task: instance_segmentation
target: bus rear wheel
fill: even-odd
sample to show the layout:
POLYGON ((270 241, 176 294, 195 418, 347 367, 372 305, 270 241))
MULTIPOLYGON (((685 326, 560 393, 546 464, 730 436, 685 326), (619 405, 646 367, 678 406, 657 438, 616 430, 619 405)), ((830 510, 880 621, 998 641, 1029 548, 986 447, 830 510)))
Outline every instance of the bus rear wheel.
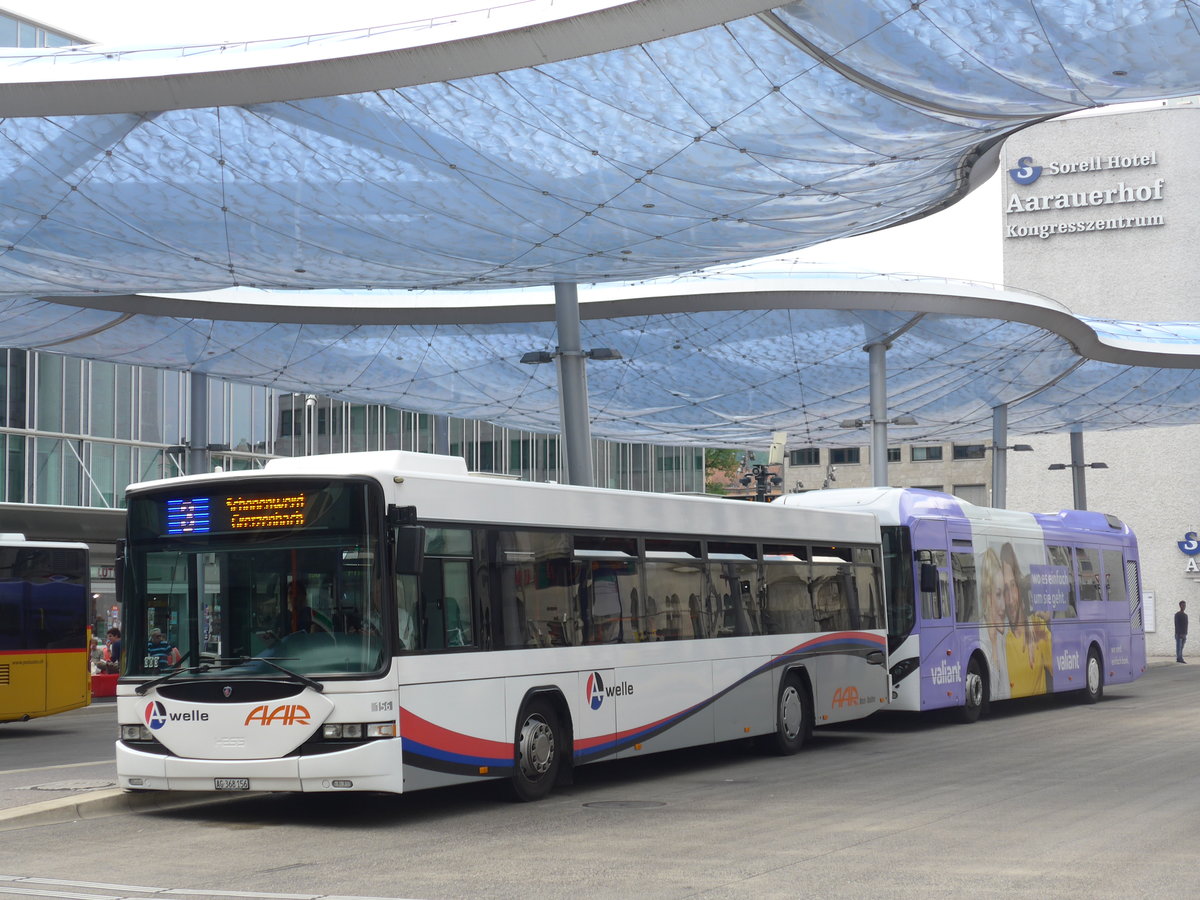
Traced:
POLYGON ((1099 653, 1096 648, 1092 647, 1088 654, 1085 672, 1085 687, 1082 693, 1084 702, 1091 704, 1098 702, 1103 697, 1104 678, 1099 653))
POLYGON ((518 722, 515 739, 512 790, 516 799, 526 802, 540 800, 549 794, 558 775, 564 745, 558 718, 550 704, 546 700, 534 697, 526 705, 518 722))
POLYGON ((792 755, 801 750, 810 732, 809 706, 805 687, 801 678, 794 674, 788 674, 784 679, 780 688, 777 705, 777 726, 772 748, 778 755, 792 755))
POLYGON ((988 689, 983 674, 983 670, 977 657, 972 657, 968 664, 964 685, 964 704, 959 710, 959 720, 965 723, 972 723, 977 721, 985 710, 988 704, 988 689))

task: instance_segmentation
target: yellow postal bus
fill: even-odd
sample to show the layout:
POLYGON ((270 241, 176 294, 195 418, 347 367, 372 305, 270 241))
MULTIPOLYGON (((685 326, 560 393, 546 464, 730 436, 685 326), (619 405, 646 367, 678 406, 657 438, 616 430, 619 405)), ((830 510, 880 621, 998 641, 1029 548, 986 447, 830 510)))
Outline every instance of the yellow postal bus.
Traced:
POLYGON ((29 541, 22 534, 0 534, 0 722, 25 720, 87 706, 91 699, 89 660, 90 631, 88 621, 89 571, 87 544, 29 541))

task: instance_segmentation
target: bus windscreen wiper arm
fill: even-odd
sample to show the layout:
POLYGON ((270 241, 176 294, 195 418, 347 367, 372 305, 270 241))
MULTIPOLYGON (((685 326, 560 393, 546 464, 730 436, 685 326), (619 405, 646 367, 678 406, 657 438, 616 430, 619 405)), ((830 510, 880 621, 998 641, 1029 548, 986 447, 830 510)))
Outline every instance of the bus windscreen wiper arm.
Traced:
POLYGON ((261 661, 291 677, 293 679, 318 692, 324 692, 324 685, 320 682, 285 667, 274 661, 273 659, 261 656, 255 656, 244 659, 246 662, 253 661, 261 661))

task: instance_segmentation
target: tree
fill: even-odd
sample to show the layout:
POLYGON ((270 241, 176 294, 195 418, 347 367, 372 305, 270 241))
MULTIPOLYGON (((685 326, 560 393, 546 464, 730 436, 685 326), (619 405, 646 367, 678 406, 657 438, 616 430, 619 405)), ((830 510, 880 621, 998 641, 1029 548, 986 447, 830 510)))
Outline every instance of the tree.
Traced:
POLYGON ((726 482, 731 479, 742 461, 742 454, 739 450, 725 448, 705 449, 706 493, 723 494, 727 493, 726 482))

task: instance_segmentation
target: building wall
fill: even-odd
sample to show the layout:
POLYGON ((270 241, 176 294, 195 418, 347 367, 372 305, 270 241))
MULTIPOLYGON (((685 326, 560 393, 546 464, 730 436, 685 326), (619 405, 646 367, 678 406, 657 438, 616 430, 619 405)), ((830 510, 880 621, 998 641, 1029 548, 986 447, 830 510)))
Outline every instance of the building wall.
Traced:
MULTIPOLYGON (((991 460, 987 445, 982 443, 936 443, 907 444, 890 448, 893 459, 888 463, 888 483, 897 487, 918 487, 952 493, 980 506, 990 505, 991 460), (942 458, 933 459, 939 451, 942 458)), ((801 492, 828 487, 843 488, 872 486, 873 480, 869 446, 837 448, 791 448, 787 456, 781 489, 785 492, 801 492), (798 457, 805 464, 796 464, 798 457)))
MULTIPOLYGON (((1194 244, 1200 219, 1200 167, 1195 166, 1195 148, 1200 137, 1200 109, 1190 104, 1052 121, 1022 131, 1005 143, 1001 163, 1004 186, 1000 215, 1003 238, 1005 284, 1038 292, 1065 305, 1075 314, 1105 318, 1146 321, 1196 321, 1195 288, 1200 272, 1194 244)), ((1184 599, 1200 614, 1200 571, 1187 572, 1189 560, 1177 546, 1188 531, 1200 531, 1200 486, 1193 477, 1200 426, 1084 433, 1084 462, 1105 462, 1108 469, 1085 469, 1087 507, 1119 516, 1136 530, 1143 562, 1143 587, 1156 629, 1146 637, 1149 653, 1173 654, 1173 614, 1184 599)), ((1019 437, 1035 446, 1036 453, 1009 454, 1008 505, 1016 509, 1049 510, 1073 506, 1071 470, 1047 471, 1048 464, 1071 462, 1068 435, 1019 437)), ((1016 440, 1019 405, 1009 409, 1010 428, 1016 440)))

